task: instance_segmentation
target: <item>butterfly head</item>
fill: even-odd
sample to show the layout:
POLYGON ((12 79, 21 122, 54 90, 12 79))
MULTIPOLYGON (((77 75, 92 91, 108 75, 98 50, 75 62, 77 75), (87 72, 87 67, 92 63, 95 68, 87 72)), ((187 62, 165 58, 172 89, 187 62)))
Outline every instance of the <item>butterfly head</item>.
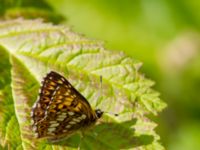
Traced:
POLYGON ((95 112, 98 118, 102 118, 100 117, 102 116, 104 112, 99 109, 96 109, 95 112))

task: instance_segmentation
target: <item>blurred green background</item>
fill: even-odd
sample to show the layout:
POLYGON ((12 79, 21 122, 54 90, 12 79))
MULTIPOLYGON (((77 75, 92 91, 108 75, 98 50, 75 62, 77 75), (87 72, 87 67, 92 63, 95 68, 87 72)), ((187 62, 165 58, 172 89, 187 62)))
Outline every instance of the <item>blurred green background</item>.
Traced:
POLYGON ((168 108, 163 111, 158 117, 152 117, 158 124, 157 131, 161 137, 161 143, 169 150, 200 150, 200 10, 200 1, 196 0, 117 0, 55 0, 48 0, 44 1, 38 0, 0 0, 0 12, 3 19, 7 19, 22 16, 30 18, 36 18, 38 14, 47 20, 51 20, 55 23, 60 23, 70 25, 74 31, 82 33, 88 37, 105 41, 107 49, 124 51, 128 55, 143 62, 142 72, 149 78, 156 82, 155 89, 161 93, 161 98, 168 104, 168 108))

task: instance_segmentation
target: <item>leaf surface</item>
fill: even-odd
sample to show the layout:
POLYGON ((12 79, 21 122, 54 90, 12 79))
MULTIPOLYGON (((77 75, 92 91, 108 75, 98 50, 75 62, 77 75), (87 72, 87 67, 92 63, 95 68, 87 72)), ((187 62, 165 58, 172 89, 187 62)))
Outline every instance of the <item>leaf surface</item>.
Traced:
POLYGON ((108 150, 123 149, 164 149, 159 142, 159 137, 154 130, 156 124, 147 118, 148 114, 156 114, 166 107, 166 104, 160 100, 158 93, 151 88, 154 82, 144 77, 139 71, 141 63, 127 56, 121 52, 110 51, 105 49, 103 43, 98 41, 86 38, 83 36, 73 32, 68 28, 64 26, 58 26, 42 22, 41 20, 25 20, 19 19, 0 23, 0 42, 1 46, 0 53, 2 60, 0 63, 0 80, 1 84, 0 91, 1 122, 0 135, 0 140, 2 147, 10 147, 14 149, 22 149, 26 150, 37 149, 57 149, 70 150, 77 149, 78 145, 82 149, 104 149, 108 150), (31 125, 30 111, 33 104, 36 100, 38 95, 38 90, 43 77, 51 70, 56 71, 64 75, 78 91, 85 96, 93 108, 98 108, 108 112, 119 113, 118 118, 108 114, 104 114, 102 120, 92 128, 84 133, 84 137, 80 141, 80 136, 76 134, 69 138, 57 143, 52 143, 45 140, 35 140, 31 125), (99 78, 101 75, 103 77, 102 90, 99 78))

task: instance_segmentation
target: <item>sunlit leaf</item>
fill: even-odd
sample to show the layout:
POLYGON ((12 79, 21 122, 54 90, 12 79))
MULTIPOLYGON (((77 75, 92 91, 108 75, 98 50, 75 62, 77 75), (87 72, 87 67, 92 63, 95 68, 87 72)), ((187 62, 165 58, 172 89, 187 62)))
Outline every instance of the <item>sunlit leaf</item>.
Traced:
POLYGON ((167 105, 159 99, 159 94, 151 89, 153 82, 145 78, 139 71, 139 67, 141 63, 131 58, 120 52, 109 51, 104 49, 104 45, 100 42, 86 38, 73 32, 69 28, 62 26, 57 26, 50 24, 44 23, 40 20, 23 20, 19 19, 0 23, 0 43, 3 47, 0 51, 3 60, 0 64, 2 85, 0 91, 0 101, 1 113, 3 117, 0 121, 2 122, 0 130, 0 145, 11 147, 18 149, 25 149, 29 150, 34 149, 77 149, 78 145, 82 149, 164 149, 159 143, 159 137, 154 130, 157 125, 147 118, 146 114, 156 114, 167 105), (91 129, 85 132, 82 141, 78 134, 57 143, 52 143, 45 140, 39 140, 35 139, 31 127, 31 119, 30 114, 31 108, 37 97, 38 93, 39 85, 45 75, 51 70, 56 71, 64 75, 78 91, 85 96, 93 108, 98 108, 108 112, 119 113, 118 117, 109 114, 105 114, 100 122, 91 129), (102 74, 103 77, 102 90, 99 78, 102 74))

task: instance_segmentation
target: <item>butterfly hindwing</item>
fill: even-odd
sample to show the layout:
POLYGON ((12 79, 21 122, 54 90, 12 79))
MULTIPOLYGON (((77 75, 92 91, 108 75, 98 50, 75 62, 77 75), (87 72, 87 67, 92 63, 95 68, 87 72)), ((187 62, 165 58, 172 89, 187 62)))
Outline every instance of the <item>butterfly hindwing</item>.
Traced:
POLYGON ((52 137, 65 135, 70 134, 77 130, 94 122, 97 118, 95 111, 93 111, 90 105, 87 101, 69 82, 62 76, 55 72, 50 72, 44 79, 40 94, 38 99, 33 107, 32 112, 33 124, 33 128, 36 133, 36 137, 52 137))
POLYGON ((51 98, 57 86, 57 83, 49 79, 52 77, 48 75, 44 78, 44 82, 43 80, 42 85, 40 89, 39 96, 38 100, 37 100, 32 108, 32 111, 31 116, 34 122, 38 122, 42 119, 43 119, 45 115, 45 111, 49 105, 49 104, 51 100, 51 98))

